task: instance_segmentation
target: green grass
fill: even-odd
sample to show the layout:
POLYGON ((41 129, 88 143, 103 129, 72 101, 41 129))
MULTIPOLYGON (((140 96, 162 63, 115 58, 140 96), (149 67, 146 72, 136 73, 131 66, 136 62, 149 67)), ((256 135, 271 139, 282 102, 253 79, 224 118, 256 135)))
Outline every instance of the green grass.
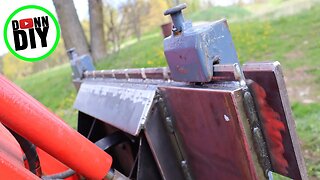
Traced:
POLYGON ((319 112, 320 107, 319 103, 310 104, 306 105, 307 104, 293 103, 292 107, 295 117, 297 130, 300 140, 302 140, 302 144, 304 152, 304 156, 307 166, 308 173, 310 177, 316 178, 320 178, 320 121, 320 110, 319 112))
POLYGON ((320 20, 320 6, 315 6, 311 10, 292 16, 279 18, 281 19, 260 22, 252 21, 246 22, 245 24, 239 23, 231 24, 230 28, 241 60, 259 60, 274 59, 281 60, 281 63, 287 68, 297 68, 303 66, 308 66, 312 67, 320 64, 320 61, 318 61, 320 44, 319 38, 320 20))
POLYGON ((196 12, 189 15, 187 15, 187 18, 192 20, 193 21, 210 21, 219 19, 223 18, 227 18, 229 20, 237 20, 242 18, 247 17, 251 14, 250 11, 249 11, 244 8, 237 6, 219 7, 220 6, 216 7, 212 7, 205 10, 196 12))
POLYGON ((74 87, 71 81, 71 69, 68 65, 64 65, 55 68, 31 75, 23 79, 17 81, 16 83, 26 91, 56 114, 61 117, 69 124, 74 128, 76 127, 76 111, 72 109, 72 105, 74 100, 76 96, 76 92, 74 87))
POLYGON ((163 54, 162 43, 163 39, 160 32, 155 32, 152 34, 150 34, 144 37, 142 37, 140 41, 126 46, 117 53, 111 55, 107 58, 98 62, 97 67, 98 69, 115 68, 119 68, 142 67, 149 67, 162 66, 166 66, 166 62, 163 54))
MULTIPOLYGON (((304 68, 306 73, 312 77, 311 83, 302 86, 310 86, 316 88, 314 99, 320 97, 320 69, 320 36, 319 32, 320 26, 320 5, 315 5, 309 10, 291 16, 274 19, 269 19, 261 21, 254 19, 243 21, 231 21, 230 28, 237 51, 241 62, 252 61, 279 60, 283 66, 285 72, 289 72, 292 76, 288 77, 290 82, 295 83, 295 78, 300 76, 298 69, 304 68)), ((71 82, 71 71, 68 65, 66 65, 32 75, 15 82, 50 109, 61 117, 73 127, 76 127, 76 112, 72 108, 73 102, 76 96, 76 92, 71 82)), ((102 69, 123 68, 144 67, 165 66, 166 62, 163 54, 162 41, 162 37, 160 31, 156 31, 145 36, 138 42, 127 43, 119 53, 111 55, 107 58, 97 63, 97 68, 102 69)), ((294 102, 292 106, 296 121, 298 135, 302 141, 304 154, 308 167, 308 173, 313 178, 320 178, 320 140, 319 136, 320 132, 320 101, 310 104, 303 104, 299 102, 294 102)), ((221 16, 234 18, 235 14, 243 17, 249 16, 248 12, 241 8, 233 7, 229 8, 222 8, 220 13, 216 14, 212 9, 189 15, 192 20, 215 20, 221 16)))

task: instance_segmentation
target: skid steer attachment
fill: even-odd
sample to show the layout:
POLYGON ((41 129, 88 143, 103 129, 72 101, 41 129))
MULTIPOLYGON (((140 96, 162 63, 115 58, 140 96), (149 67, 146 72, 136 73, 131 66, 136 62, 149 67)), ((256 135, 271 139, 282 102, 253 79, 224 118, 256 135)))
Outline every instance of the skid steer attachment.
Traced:
POLYGON ((207 180, 216 179, 220 180, 239 179, 247 180, 274 179, 286 179, 307 180, 306 168, 302 156, 280 64, 279 62, 248 63, 240 66, 226 19, 199 26, 193 26, 191 22, 185 21, 181 11, 186 8, 185 3, 165 11, 164 15, 170 15, 173 23, 172 35, 164 39, 164 52, 169 67, 108 70, 96 70, 89 55, 78 56, 74 49, 68 50, 73 74, 73 81, 78 93, 73 107, 78 110, 78 133, 25 92, 2 76, 0 78, 0 176, 5 179, 75 179, 152 180, 162 179, 169 180, 207 180))
MULTIPOLYGON (((273 179, 278 176, 294 179, 307 179, 306 169, 301 153, 283 76, 279 62, 248 63, 240 67, 226 20, 222 20, 205 25, 193 27, 191 22, 185 21, 181 12, 187 6, 183 4, 165 11, 165 15, 171 15, 173 23, 172 35, 164 39, 164 51, 169 67, 108 70, 86 70, 86 68, 72 68, 81 71, 73 74, 81 74, 80 78, 74 79, 74 83, 78 90, 78 94, 74 106, 79 112, 78 131, 84 135, 91 134, 90 140, 95 141, 103 137, 109 140, 106 144, 114 160, 113 167, 118 170, 130 179, 197 179, 201 180, 210 179, 273 179), (119 133, 126 137, 126 140, 111 143, 116 140, 112 137, 114 133, 119 133)), ((87 64, 82 57, 78 57, 70 50, 71 63, 80 65, 87 64)))

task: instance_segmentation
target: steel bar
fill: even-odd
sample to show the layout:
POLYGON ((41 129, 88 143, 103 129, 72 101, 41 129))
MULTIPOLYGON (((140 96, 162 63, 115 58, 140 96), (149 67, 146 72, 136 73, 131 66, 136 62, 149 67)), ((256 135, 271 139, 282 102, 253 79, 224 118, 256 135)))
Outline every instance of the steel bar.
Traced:
MULTIPOLYGON (((158 67, 156 68, 142 68, 124 69, 102 70, 86 71, 84 74, 84 78, 105 78, 126 79, 153 79, 172 80, 170 70, 168 67, 158 67)), ((214 71, 214 75, 213 80, 225 80, 226 76, 223 75, 228 74, 232 76, 233 76, 233 65, 231 64, 218 64, 213 66, 214 71)))
POLYGON ((103 70, 87 71, 84 73, 84 77, 87 78, 107 78, 126 79, 131 79, 129 78, 136 79, 170 79, 170 73, 169 68, 165 67, 160 67, 158 68, 145 68, 131 69, 127 69, 107 70, 103 70))

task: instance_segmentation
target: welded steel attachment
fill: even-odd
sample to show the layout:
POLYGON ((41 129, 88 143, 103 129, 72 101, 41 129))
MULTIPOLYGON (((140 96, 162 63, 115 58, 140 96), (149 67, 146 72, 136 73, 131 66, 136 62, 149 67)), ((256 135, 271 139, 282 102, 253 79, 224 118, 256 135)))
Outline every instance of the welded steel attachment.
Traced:
POLYGON ((172 72, 165 68, 126 69, 120 70, 86 71, 75 105, 77 109, 114 127, 134 136, 144 133, 162 177, 166 179, 205 179, 214 176, 221 179, 235 178, 250 179, 259 179, 266 178, 270 171, 295 179, 306 179, 306 171, 295 131, 291 111, 279 62, 272 63, 253 63, 245 64, 241 69, 236 65, 214 65, 214 75, 209 83, 189 83, 172 81, 172 72), (283 124, 283 128, 275 133, 282 135, 278 145, 284 149, 280 151, 275 150, 273 135, 268 132, 265 116, 261 115, 266 110, 260 107, 259 101, 268 104, 267 108, 272 110, 280 116, 272 123, 283 124), (254 90, 253 82, 263 89, 264 95, 257 95, 261 91, 254 90))
MULTIPOLYGON (((100 131, 105 131, 111 136, 110 131, 120 131, 130 138, 129 145, 132 149, 137 148, 136 142, 139 138, 138 153, 121 153, 131 159, 130 163, 116 155, 118 166, 130 164, 134 164, 131 172, 136 168, 136 178, 153 177, 151 171, 157 171, 161 178, 178 180, 207 179, 272 179, 276 173, 292 179, 307 179, 306 170, 295 130, 287 94, 279 62, 267 63, 251 63, 240 66, 227 23, 225 19, 200 26, 192 26, 191 21, 185 21, 182 12, 187 6, 183 4, 167 10, 164 14, 171 16, 173 23, 172 35, 164 39, 164 51, 169 67, 132 69, 102 70, 98 71, 92 70, 81 71, 78 79, 74 78, 74 83, 79 89, 74 106, 80 112, 78 117, 89 117, 89 121, 79 118, 80 131, 92 132, 85 125, 94 118, 93 122, 102 125, 100 131), (146 171, 149 166, 150 172, 146 171)), ((128 174, 125 166, 123 172, 133 178, 132 173, 128 174)))

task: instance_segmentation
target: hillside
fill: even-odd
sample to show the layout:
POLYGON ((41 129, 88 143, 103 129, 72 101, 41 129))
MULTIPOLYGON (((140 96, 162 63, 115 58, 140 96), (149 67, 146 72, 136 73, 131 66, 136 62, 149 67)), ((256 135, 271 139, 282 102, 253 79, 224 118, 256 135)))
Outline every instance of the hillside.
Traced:
MULTIPOLYGON (((319 32, 320 26, 320 5, 316 4, 309 9, 289 16, 268 18, 260 18, 256 16, 251 16, 247 10, 234 10, 236 14, 227 14, 232 19, 239 14, 246 20, 241 21, 241 17, 229 23, 234 42, 241 62, 253 61, 276 60, 280 61, 284 69, 289 93, 292 106, 296 120, 297 130, 303 144, 304 154, 308 167, 308 171, 311 178, 320 178, 320 132, 320 113, 318 110, 320 107, 320 61, 318 60, 320 56, 320 36, 319 32)), ((69 65, 64 65, 46 71, 29 76, 16 82, 20 86, 58 115, 73 127, 76 127, 76 112, 71 108, 76 95, 75 89, 71 83, 71 71, 69 65)), ((158 31, 142 37, 141 41, 125 46, 119 53, 111 55, 97 64, 98 69, 124 68, 165 66, 166 64, 163 53, 161 32, 158 31)), ((203 12, 197 12, 188 16, 193 19, 209 21, 224 14, 219 8, 220 14, 212 16, 212 19, 207 16, 204 17, 203 12)), ((209 10, 214 12, 214 8, 209 10)), ((226 11, 229 13, 233 11, 226 11)))

